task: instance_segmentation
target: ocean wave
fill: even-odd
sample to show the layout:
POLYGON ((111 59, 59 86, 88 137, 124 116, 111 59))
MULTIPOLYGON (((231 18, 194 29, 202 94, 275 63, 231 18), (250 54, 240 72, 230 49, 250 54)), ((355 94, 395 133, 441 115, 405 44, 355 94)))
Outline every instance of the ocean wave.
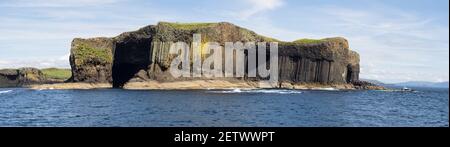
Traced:
POLYGON ((14 90, 7 90, 3 91, 0 91, 0 94, 3 94, 12 92, 14 90))
POLYGON ((235 89, 231 90, 215 91, 211 91, 209 92, 216 93, 232 93, 230 94, 237 93, 258 93, 275 94, 301 94, 302 92, 298 90, 294 90, 278 89, 259 89, 255 90, 241 89, 235 89))

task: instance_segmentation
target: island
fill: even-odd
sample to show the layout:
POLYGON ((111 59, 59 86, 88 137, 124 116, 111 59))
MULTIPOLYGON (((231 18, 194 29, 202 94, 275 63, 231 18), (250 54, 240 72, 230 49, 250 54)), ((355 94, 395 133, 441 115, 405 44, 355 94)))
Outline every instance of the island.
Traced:
MULTIPOLYGON (((260 35, 254 32, 227 22, 213 23, 180 23, 160 22, 156 25, 150 25, 135 31, 123 33, 115 37, 80 38, 73 39, 70 51, 70 77, 65 80, 50 78, 40 70, 31 68, 0 70, 0 87, 20 86, 36 89, 84 89, 107 88, 142 89, 223 89, 245 88, 249 89, 266 88, 307 89, 321 89, 325 88, 342 89, 385 89, 380 86, 359 79, 360 69, 360 58, 358 53, 350 49, 348 41, 344 38, 340 37, 320 39, 301 39, 291 42, 282 41, 260 35), (278 85, 262 85, 257 83, 263 78, 246 76, 233 78, 187 77, 175 78, 169 72, 169 67, 176 56, 169 53, 170 46, 176 42, 193 42, 193 34, 202 34, 201 42, 217 42, 220 46, 224 46, 226 42, 278 42, 278 85)), ((245 75, 249 74, 247 69, 245 75)))

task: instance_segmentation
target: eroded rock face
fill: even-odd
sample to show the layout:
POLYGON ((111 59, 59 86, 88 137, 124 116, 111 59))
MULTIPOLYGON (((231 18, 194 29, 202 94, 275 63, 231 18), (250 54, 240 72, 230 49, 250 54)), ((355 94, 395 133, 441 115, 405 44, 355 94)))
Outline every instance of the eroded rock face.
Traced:
MULTIPOLYGON (((193 34, 198 33, 202 35, 202 42, 217 42, 222 46, 227 42, 279 42, 279 78, 281 82, 302 83, 349 83, 359 80, 359 55, 355 52, 350 50, 347 39, 341 38, 331 38, 314 41, 307 41, 285 42, 259 35, 249 30, 227 23, 182 24, 161 22, 156 25, 150 25, 133 32, 127 32, 113 38, 74 39, 72 43, 71 56, 71 62, 74 82, 109 82, 113 83, 114 87, 121 87, 130 80, 137 81, 153 80, 166 81, 180 80, 172 77, 168 71, 170 64, 176 55, 169 55, 169 49, 172 43, 180 41, 182 42, 191 43, 193 39, 193 34), (87 52, 88 55, 82 54, 87 52)), ((190 80, 190 78, 182 78, 181 80, 190 80)), ((249 80, 258 80, 256 79, 246 79, 249 80)))
POLYGON ((71 53, 70 58, 70 62, 72 70, 72 76, 71 81, 76 82, 112 82, 112 75, 113 53, 113 49, 115 46, 115 42, 110 38, 101 38, 83 39, 77 38, 72 41, 71 53))
POLYGON ((113 39, 115 40, 114 55, 114 60, 112 68, 113 87, 121 87, 127 82, 134 77, 138 77, 142 80, 149 80, 147 70, 151 63, 151 55, 152 51, 151 47, 152 43, 152 27, 146 27, 138 31, 133 32, 124 33, 113 39))
POLYGON ((18 87, 26 85, 35 84, 41 84, 47 81, 44 75, 40 70, 33 68, 22 68, 20 69, 4 69, 0 70, 0 87, 18 87))

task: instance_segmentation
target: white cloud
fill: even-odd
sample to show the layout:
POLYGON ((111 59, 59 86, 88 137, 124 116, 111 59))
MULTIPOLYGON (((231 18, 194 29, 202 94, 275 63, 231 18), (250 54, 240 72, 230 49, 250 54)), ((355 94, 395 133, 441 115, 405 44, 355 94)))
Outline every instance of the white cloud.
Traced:
POLYGON ((68 53, 56 59, 58 60, 65 61, 65 60, 69 60, 70 54, 71 53, 68 53))
POLYGON ((0 68, 2 64, 3 65, 9 64, 9 62, 8 61, 0 60, 0 68))
POLYGON ((422 80, 427 81, 448 81, 448 67, 449 39, 448 35, 449 31, 448 26, 437 23, 433 17, 421 16, 411 12, 389 7, 382 5, 374 7, 362 9, 331 6, 320 7, 316 7, 314 13, 319 20, 316 20, 321 31, 332 33, 339 34, 349 39, 350 47, 360 53, 361 57, 361 78, 376 79, 385 82, 391 82, 418 81, 422 80))
POLYGON ((238 14, 240 18, 247 19, 258 14, 269 10, 273 10, 280 7, 284 4, 283 0, 245 0, 245 1, 249 8, 245 10, 239 12, 238 14))
POLYGON ((276 8, 282 5, 283 5, 283 1, 281 0, 246 0, 248 1, 253 5, 258 8, 262 10, 268 9, 269 10, 276 8))
POLYGON ((16 59, 0 60, 0 69, 5 68, 17 68, 26 67, 45 68, 55 67, 58 68, 70 68, 69 59, 69 54, 67 54, 62 56, 56 57, 44 58, 24 59, 16 59))
POLYGON ((91 6, 95 6, 109 4, 115 3, 119 1, 120 0, 18 0, 10 1, 8 0, 0 3, 0 7, 72 7, 91 6))

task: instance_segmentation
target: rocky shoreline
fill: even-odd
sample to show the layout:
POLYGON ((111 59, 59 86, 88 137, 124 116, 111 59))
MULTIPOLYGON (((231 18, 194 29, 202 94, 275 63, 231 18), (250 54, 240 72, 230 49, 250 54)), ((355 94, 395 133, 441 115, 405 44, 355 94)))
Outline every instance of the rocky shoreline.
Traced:
MULTIPOLYGON (((164 82, 153 81, 139 82, 130 82, 124 85, 123 89, 134 90, 200 90, 223 89, 257 89, 274 88, 269 86, 261 86, 258 82, 238 81, 216 80, 195 80, 191 81, 186 81, 164 82)), ((352 84, 310 84, 301 84, 283 83, 277 88, 282 89, 311 90, 386 90, 386 88, 379 86, 374 85, 366 86, 356 86, 352 84)), ((109 83, 80 83, 66 83, 44 84, 34 84, 25 86, 23 87, 33 89, 40 90, 51 90, 84 89, 104 89, 113 88, 113 85, 109 83)))
MULTIPOLYGON (((302 83, 282 82, 276 87, 268 85, 262 85, 257 81, 241 80, 230 78, 232 79, 200 79, 192 80, 188 79, 172 81, 161 81, 151 80, 143 81, 138 79, 134 79, 124 85, 122 89, 137 90, 197 90, 220 89, 258 89, 271 88, 287 89, 310 90, 385 90, 386 88, 364 81, 360 81, 349 84, 334 84, 312 83, 302 83)), ((55 79, 50 77, 40 70, 35 68, 22 68, 18 69, 4 69, 0 70, 0 88, 10 87, 11 88, 27 88, 39 90, 52 90, 88 89, 106 89, 113 88, 113 84, 105 82, 72 82, 59 79, 55 79)), ((52 70, 58 70, 57 68, 52 70)))

